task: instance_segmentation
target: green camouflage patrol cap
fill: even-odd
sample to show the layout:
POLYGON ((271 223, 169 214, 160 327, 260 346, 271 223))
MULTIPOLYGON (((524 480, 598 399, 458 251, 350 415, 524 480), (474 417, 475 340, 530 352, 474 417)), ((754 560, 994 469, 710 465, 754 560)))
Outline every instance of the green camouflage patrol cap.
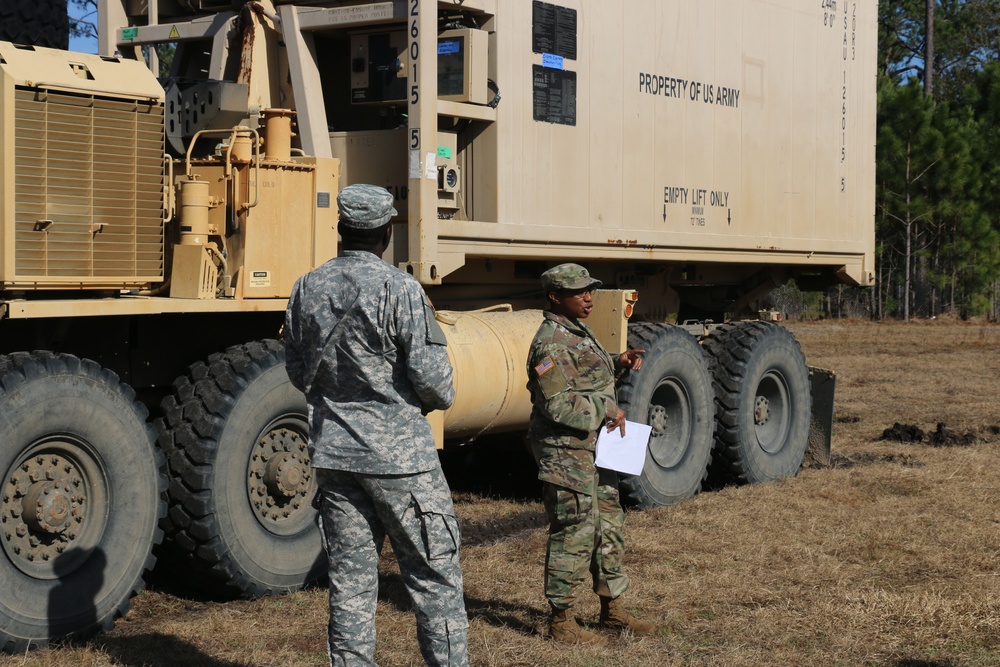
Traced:
POLYGON ((349 228, 363 230, 376 229, 388 223, 392 217, 398 214, 393 205, 393 196, 384 188, 378 186, 365 184, 356 184, 345 187, 337 196, 337 202, 340 219, 339 224, 349 228))
POLYGON ((599 280, 592 278, 586 268, 574 263, 565 263, 552 268, 544 272, 540 277, 544 293, 562 290, 578 290, 588 288, 600 288, 603 283, 599 280))

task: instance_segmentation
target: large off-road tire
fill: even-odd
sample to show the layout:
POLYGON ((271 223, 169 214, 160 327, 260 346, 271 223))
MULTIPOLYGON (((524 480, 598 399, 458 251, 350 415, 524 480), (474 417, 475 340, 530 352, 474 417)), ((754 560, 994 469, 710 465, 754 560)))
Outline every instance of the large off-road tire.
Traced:
POLYGON ((159 422, 161 447, 166 451, 170 475, 170 507, 165 525, 168 539, 199 569, 243 596, 252 597, 293 591, 321 578, 326 571, 321 540, 312 501, 317 491, 307 452, 308 429, 305 398, 287 379, 283 346, 273 339, 232 347, 190 367, 188 374, 174 381, 174 394, 163 400, 164 419, 159 422))
POLYGON ((3 0, 0 4, 0 40, 22 44, 67 50, 69 41, 69 23, 66 0, 3 0))
POLYGON ((641 370, 625 374, 618 388, 619 405, 624 409, 629 420, 649 424, 653 427, 643 472, 637 476, 622 475, 621 488, 628 501, 641 507, 673 504, 693 496, 701 489, 711 458, 713 443, 713 388, 706 358, 696 340, 684 330, 667 325, 650 323, 629 324, 629 348, 646 350, 641 370))
POLYGON ((787 328, 771 322, 746 322, 722 325, 705 338, 703 345, 710 358, 716 389, 716 453, 720 463, 737 481, 755 483, 772 481, 796 474, 800 467, 808 444, 812 403, 808 368, 799 344, 787 328))
POLYGON ((155 446, 152 429, 146 424, 147 410, 135 400, 134 392, 114 374, 91 361, 64 354, 20 352, 0 357, 0 596, 0 649, 18 652, 65 637, 83 638, 110 628, 116 618, 128 611, 130 598, 143 587, 143 573, 153 565, 152 549, 162 536, 157 523, 166 510, 164 459, 155 446))

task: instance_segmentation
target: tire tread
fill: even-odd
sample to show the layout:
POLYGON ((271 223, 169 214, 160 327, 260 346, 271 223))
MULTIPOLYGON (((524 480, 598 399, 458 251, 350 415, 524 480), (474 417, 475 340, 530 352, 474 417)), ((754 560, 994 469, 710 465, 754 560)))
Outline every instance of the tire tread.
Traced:
MULTIPOLYGON (((128 613, 132 598, 144 588, 144 575, 153 568, 156 560, 153 550, 162 541, 164 534, 160 524, 167 512, 167 488, 166 463, 162 452, 156 445, 156 440, 146 407, 136 400, 135 390, 121 382, 117 374, 92 361, 68 354, 39 350, 30 352, 16 352, 0 356, 0 401, 5 394, 24 388, 29 383, 53 376, 81 376, 103 386, 109 392, 131 406, 137 421, 143 425, 157 474, 154 482, 157 500, 152 534, 136 579, 129 585, 127 594, 115 604, 111 611, 88 627, 75 630, 69 635, 75 638, 84 639, 112 628, 116 620, 128 613)), ((8 636, 0 629, 0 646, 4 652, 22 653, 30 647, 42 647, 65 636, 53 636, 29 638, 8 636)))
POLYGON ((796 353, 796 362, 805 367, 805 360, 798 343, 786 328, 776 323, 757 321, 720 324, 703 342, 703 348, 708 356, 713 376, 716 395, 715 467, 714 473, 740 483, 750 483, 757 481, 749 465, 746 448, 740 440, 740 417, 741 393, 747 381, 748 367, 753 358, 755 350, 766 338, 784 338, 792 342, 796 353))
MULTIPOLYGON (((678 336, 690 336, 682 329, 666 324, 651 322, 635 322, 628 325, 628 348, 647 350, 647 357, 654 353, 663 344, 658 341, 678 336)), ((620 487, 627 500, 639 507, 649 507, 661 504, 658 500, 650 496, 643 487, 641 475, 624 475, 620 476, 620 487)), ((618 383, 618 404, 628 415, 634 411, 641 397, 637 396, 636 380, 638 376, 627 372, 618 383)), ((697 494, 701 489, 708 474, 707 463, 695 487, 681 497, 676 497, 674 503, 697 494)), ((703 351, 699 354, 707 366, 707 360, 703 351)))
MULTIPOLYGON (((162 405, 163 416, 157 423, 160 444, 168 453, 171 505, 164 524, 168 539, 186 562, 210 578, 246 597, 256 597, 267 594, 271 588, 252 581, 229 554, 226 544, 219 537, 220 530, 211 486, 226 417, 240 394, 264 369, 282 361, 284 348, 278 340, 267 339, 233 346, 223 352, 210 355, 206 361, 191 364, 187 374, 174 381, 174 394, 165 398, 162 405)), ((281 589, 291 591, 295 586, 281 589)))

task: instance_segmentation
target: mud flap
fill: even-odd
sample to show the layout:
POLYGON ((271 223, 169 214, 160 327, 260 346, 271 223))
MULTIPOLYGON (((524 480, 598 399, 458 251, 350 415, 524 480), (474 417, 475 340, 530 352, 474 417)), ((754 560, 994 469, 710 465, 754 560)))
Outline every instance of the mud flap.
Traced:
POLYGON ((809 372, 812 401, 812 409, 809 438, 804 463, 823 466, 829 465, 831 458, 832 426, 836 378, 833 371, 813 367, 809 367, 809 372))

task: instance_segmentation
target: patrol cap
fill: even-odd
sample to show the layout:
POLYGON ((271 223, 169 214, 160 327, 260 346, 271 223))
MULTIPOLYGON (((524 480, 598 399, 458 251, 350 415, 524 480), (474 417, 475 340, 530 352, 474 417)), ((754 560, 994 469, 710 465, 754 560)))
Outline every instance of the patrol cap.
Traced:
POLYGON ((356 184, 348 186, 341 190, 337 197, 337 202, 340 219, 339 224, 352 229, 365 230, 376 229, 388 223, 392 217, 398 214, 393 205, 393 196, 384 188, 378 186, 366 184, 356 184))
POLYGON ((544 293, 562 290, 578 290, 588 288, 598 288, 602 286, 602 281, 592 278, 587 269, 580 265, 573 263, 565 263, 552 268, 544 272, 540 277, 544 293))

